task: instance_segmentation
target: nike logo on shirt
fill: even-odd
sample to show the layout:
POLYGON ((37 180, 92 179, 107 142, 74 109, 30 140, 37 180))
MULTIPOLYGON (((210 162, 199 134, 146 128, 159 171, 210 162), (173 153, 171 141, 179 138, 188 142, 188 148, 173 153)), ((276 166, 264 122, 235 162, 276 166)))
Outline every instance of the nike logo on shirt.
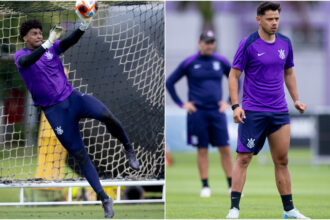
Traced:
POLYGON ((265 54, 266 53, 259 53, 256 55, 261 56, 265 54))

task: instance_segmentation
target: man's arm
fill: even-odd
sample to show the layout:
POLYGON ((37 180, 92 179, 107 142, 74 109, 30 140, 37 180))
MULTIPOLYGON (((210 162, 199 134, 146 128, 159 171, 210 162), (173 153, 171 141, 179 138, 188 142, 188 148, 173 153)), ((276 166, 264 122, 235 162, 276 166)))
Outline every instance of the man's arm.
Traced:
POLYGON ((174 102, 182 108, 187 110, 189 114, 193 114, 192 113, 197 111, 197 109, 194 104, 193 102, 188 102, 184 104, 178 96, 177 94, 174 86, 177 81, 182 78, 185 74, 184 66, 184 62, 180 64, 180 65, 170 76, 166 81, 166 87, 174 102))
POLYGON ((182 66, 183 66, 182 64, 167 78, 166 83, 166 87, 170 95, 175 103, 181 107, 183 106, 183 103, 177 94, 174 86, 176 82, 180 80, 184 75, 184 72, 182 66))
POLYGON ((78 42, 78 41, 88 28, 91 23, 93 19, 93 17, 87 18, 83 17, 79 12, 78 9, 75 11, 81 21, 81 23, 78 29, 76 30, 71 34, 60 42, 59 47, 60 45, 61 52, 64 52, 72 46, 78 42))
POLYGON ((23 56, 19 58, 18 63, 22 68, 27 67, 33 64, 40 59, 40 58, 44 53, 47 50, 41 46, 40 46, 31 53, 31 54, 23 56))
MULTIPOLYGON (((218 104, 220 106, 219 111, 220 113, 224 113, 228 108, 230 108, 231 104, 230 106, 231 101, 230 96, 229 94, 228 97, 227 101, 224 101, 220 100, 218 104)), ((229 60, 224 59, 222 60, 223 66, 223 71, 224 75, 228 78, 227 79, 229 78, 229 74, 231 69, 231 66, 229 62, 227 61, 229 60)))
MULTIPOLYGON (((229 81, 230 70, 231 72, 231 67, 229 64, 225 69, 224 73, 225 75, 228 79, 229 81)), ((238 87, 237 92, 239 93, 241 87, 241 83, 238 77, 238 87)), ((230 97, 230 93, 229 95, 228 99, 228 103, 233 103, 230 97)))
POLYGON ((229 89, 230 97, 233 105, 239 103, 238 94, 238 83, 240 75, 241 77, 242 72, 239 70, 235 68, 232 68, 229 75, 228 79, 229 89))
POLYGON ((299 99, 295 75, 292 67, 284 70, 284 80, 287 88, 293 101, 295 105, 295 107, 300 113, 304 113, 304 112, 306 109, 306 105, 300 102, 299 99))
MULTIPOLYGON (((239 69, 233 68, 231 68, 231 69, 228 80, 230 97, 231 97, 232 105, 236 105, 239 104, 238 91, 239 77, 240 77, 242 73, 239 69)), ((244 110, 240 107, 239 106, 235 108, 233 114, 235 124, 236 123, 244 123, 243 119, 246 118, 244 110)))
POLYGON ((80 11, 76 10, 76 14, 77 14, 81 21, 81 23, 78 29, 76 30, 71 34, 67 37, 61 41, 59 45, 62 52, 64 52, 72 46, 78 42, 78 41, 88 28, 91 23, 93 19, 93 17, 88 18, 84 18, 79 12, 80 11))
POLYGON ((67 37, 62 40, 61 40, 59 45, 62 52, 64 52, 72 46, 78 42, 78 41, 85 32, 80 29, 77 29, 67 37))

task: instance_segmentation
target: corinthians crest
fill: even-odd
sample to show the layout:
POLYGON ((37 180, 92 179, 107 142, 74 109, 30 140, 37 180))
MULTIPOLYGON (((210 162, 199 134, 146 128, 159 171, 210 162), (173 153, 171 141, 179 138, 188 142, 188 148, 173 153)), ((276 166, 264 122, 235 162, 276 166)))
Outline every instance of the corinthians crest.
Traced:
POLYGON ((285 50, 281 49, 279 51, 278 49, 279 55, 279 56, 281 59, 285 59, 285 50))
POLYGON ((251 149, 254 148, 255 144, 255 139, 251 138, 250 139, 246 139, 248 140, 247 147, 251 149))
POLYGON ((53 58, 53 54, 48 51, 45 53, 45 55, 49 61, 50 60, 53 58))
POLYGON ((213 64, 213 68, 216 72, 217 71, 221 69, 220 62, 216 61, 214 61, 213 64))
POLYGON ((62 126, 59 126, 55 128, 55 130, 58 135, 62 135, 64 132, 62 128, 60 127, 62 126))

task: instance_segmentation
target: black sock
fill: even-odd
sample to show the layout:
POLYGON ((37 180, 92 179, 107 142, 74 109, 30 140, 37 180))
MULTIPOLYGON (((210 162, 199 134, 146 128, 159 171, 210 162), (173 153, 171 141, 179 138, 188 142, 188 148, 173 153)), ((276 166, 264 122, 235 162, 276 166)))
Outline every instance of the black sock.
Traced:
POLYGON ((241 192, 237 192, 233 191, 231 193, 231 209, 234 208, 240 209, 239 208, 239 204, 241 196, 241 192))
POLYGON ((231 188, 232 184, 232 178, 231 177, 227 177, 228 185, 229 188, 231 188))
POLYGON ((292 194, 288 194, 290 195, 281 195, 281 196, 283 207, 285 211, 289 211, 293 209, 294 209, 292 198, 292 194))
POLYGON ((123 144, 126 151, 128 151, 133 150, 133 149, 130 143, 126 143, 128 144, 123 144))
POLYGON ((209 187, 208 182, 208 178, 200 180, 202 181, 202 185, 204 189, 204 187, 209 187))
POLYGON ((109 197, 104 191, 103 189, 101 192, 97 194, 98 199, 100 199, 101 201, 105 201, 104 200, 109 198, 109 197))

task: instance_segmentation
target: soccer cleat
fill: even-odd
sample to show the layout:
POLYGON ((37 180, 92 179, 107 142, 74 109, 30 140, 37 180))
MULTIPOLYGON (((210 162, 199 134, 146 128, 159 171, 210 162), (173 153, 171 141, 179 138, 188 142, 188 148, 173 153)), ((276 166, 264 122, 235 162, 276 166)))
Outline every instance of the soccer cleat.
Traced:
POLYGON ((207 198, 211 197, 211 191, 209 187, 203 187, 200 193, 200 197, 207 198))
POLYGON ((239 217, 239 209, 238 209, 234 207, 235 208, 230 209, 228 215, 225 217, 228 219, 238 219, 239 217))
POLYGON ((105 218, 113 218, 114 214, 114 212, 112 206, 113 202, 112 198, 108 197, 110 198, 104 200, 103 202, 102 200, 102 205, 104 209, 104 214, 105 218))
POLYGON ((127 151, 124 149, 126 156, 129 162, 129 164, 131 167, 132 168, 135 170, 139 170, 139 162, 136 157, 135 153, 133 149, 127 150, 127 151))
POLYGON ((298 210, 294 208, 295 209, 293 209, 289 211, 284 211, 283 216, 284 219, 311 219, 301 214, 298 210))

